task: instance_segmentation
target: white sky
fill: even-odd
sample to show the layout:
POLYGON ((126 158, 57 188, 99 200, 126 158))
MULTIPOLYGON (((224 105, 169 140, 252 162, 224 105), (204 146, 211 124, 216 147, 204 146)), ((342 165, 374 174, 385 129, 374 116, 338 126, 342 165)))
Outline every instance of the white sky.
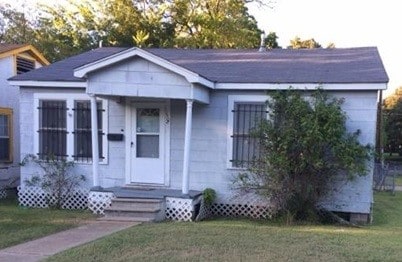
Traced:
MULTIPOLYGON (((395 0, 384 0, 380 1, 370 0, 273 0, 272 8, 258 6, 254 4, 250 5, 249 11, 258 20, 258 26, 267 33, 274 31, 279 37, 279 44, 284 47, 288 46, 290 40, 297 36, 303 39, 313 38, 324 47, 332 42, 338 47, 377 46, 390 79, 387 94, 391 93, 394 88, 402 85, 402 40, 402 35, 400 19, 402 2, 395 0)), ((24 3, 29 5, 42 0, 0 0, 0 3, 9 3, 21 7, 24 3)))
POLYGON ((272 9, 267 7, 250 6, 249 11, 257 19, 259 28, 263 29, 267 33, 273 31, 279 36, 278 43, 284 47, 288 46, 290 40, 297 36, 303 39, 313 38, 324 47, 332 42, 338 47, 377 46, 383 61, 390 80, 386 94, 392 93, 393 89, 402 85, 402 40, 402 35, 400 17, 402 8, 402 2, 395 0, 384 0, 380 1, 368 0, 276 0, 272 9))

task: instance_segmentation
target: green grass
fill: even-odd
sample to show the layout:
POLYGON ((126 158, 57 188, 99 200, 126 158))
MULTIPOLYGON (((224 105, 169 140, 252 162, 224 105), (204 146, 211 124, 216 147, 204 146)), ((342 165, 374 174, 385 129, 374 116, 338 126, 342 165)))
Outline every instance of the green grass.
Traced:
POLYGON ((402 186, 402 174, 398 174, 395 178, 395 185, 400 186, 402 186))
POLYGON ((89 219, 94 219, 94 216, 88 211, 55 210, 47 209, 34 209, 19 207, 17 201, 14 199, 4 199, 0 201, 0 249, 34 239, 73 227, 78 225, 82 222, 89 219))
POLYGON ((402 261, 402 193, 397 193, 394 197, 388 193, 378 193, 375 197, 374 221, 372 225, 359 228, 354 228, 326 225, 307 225, 285 226, 265 221, 233 220, 215 220, 197 223, 178 223, 168 222, 156 224, 143 224, 77 248, 72 249, 51 257, 47 261, 402 261))

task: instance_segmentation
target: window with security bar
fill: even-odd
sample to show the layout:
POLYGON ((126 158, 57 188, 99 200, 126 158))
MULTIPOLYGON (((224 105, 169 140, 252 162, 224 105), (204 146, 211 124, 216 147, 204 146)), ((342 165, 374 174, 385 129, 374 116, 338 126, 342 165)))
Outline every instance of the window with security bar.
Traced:
MULTIPOLYGON (((90 101, 75 101, 74 112, 74 154, 73 156, 75 161, 84 162, 88 162, 92 161, 92 142, 91 119, 91 110, 90 101)), ((102 121, 102 112, 104 111, 102 108, 102 102, 98 101, 97 105, 98 137, 99 153, 99 158, 102 159, 103 157, 103 150, 102 143, 104 134, 102 130, 103 130, 102 121)))
POLYGON ((260 154, 259 145, 259 138, 254 136, 252 133, 255 128, 257 128, 263 119, 267 119, 267 109, 265 103, 237 102, 234 104, 233 117, 233 133, 232 137, 233 145, 232 157, 231 161, 233 167, 242 168, 248 168, 252 162, 257 160, 260 154))
POLYGON ((39 110, 39 150, 38 154, 41 159, 44 159, 48 157, 52 157, 56 159, 65 159, 67 156, 67 147, 66 143, 67 135, 66 115, 67 111, 66 101, 50 100, 41 100, 38 110, 39 110))

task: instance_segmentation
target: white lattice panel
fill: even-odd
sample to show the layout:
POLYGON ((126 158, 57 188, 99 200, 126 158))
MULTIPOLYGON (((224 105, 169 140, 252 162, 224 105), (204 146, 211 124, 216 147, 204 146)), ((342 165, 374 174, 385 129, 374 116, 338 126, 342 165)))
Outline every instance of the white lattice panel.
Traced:
POLYGON ((169 219, 179 221, 192 221, 193 212, 194 210, 193 201, 192 199, 176 198, 170 197, 166 197, 166 206, 165 215, 167 219, 169 219))
POLYGON ((196 218, 196 221, 199 221, 204 220, 210 217, 211 217, 212 213, 211 212, 211 205, 206 205, 204 201, 205 200, 201 200, 199 212, 196 218))
POLYGON ((273 210, 269 206, 266 200, 257 195, 252 193, 247 193, 249 194, 244 194, 231 196, 227 198, 220 197, 216 202, 212 204, 211 209, 211 213, 213 216, 236 217, 264 218, 271 218, 273 214, 273 210))
POLYGON ((252 205, 219 203, 214 203, 211 207, 211 212, 213 216, 236 217, 240 217, 263 218, 269 218, 273 215, 269 207, 263 206, 252 205))
MULTIPOLYGON (((56 196, 51 196, 46 192, 42 189, 38 187, 23 187, 25 188, 18 187, 18 196, 19 204, 22 206, 40 208, 49 208, 49 201, 54 201, 56 196)), ((88 198, 89 191, 85 189, 76 189, 66 200, 62 207, 64 209, 86 209, 88 206, 87 198, 88 198)))
POLYGON ((110 192, 100 192, 92 191, 89 193, 88 200, 88 208, 95 214, 102 214, 103 216, 105 208, 110 207, 112 202, 112 199, 115 198, 114 194, 110 192))
POLYGON ((0 189, 0 199, 3 199, 7 197, 7 191, 4 189, 0 189))

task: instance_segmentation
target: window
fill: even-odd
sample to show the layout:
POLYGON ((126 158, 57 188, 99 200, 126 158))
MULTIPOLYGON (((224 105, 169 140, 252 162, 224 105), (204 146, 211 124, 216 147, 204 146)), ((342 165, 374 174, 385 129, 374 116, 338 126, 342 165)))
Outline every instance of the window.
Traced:
POLYGON ((266 97, 262 96, 229 96, 228 128, 230 132, 228 138, 228 168, 246 168, 259 157, 260 150, 259 149, 259 139, 252 134, 253 130, 257 128, 262 119, 267 119, 267 108, 265 103, 266 97))
MULTIPOLYGON (((74 160, 84 162, 89 162, 92 158, 92 151, 91 114, 90 101, 75 101, 74 114, 74 156, 73 154, 74 160)), ((103 158, 102 146, 103 134, 104 136, 102 125, 102 102, 97 102, 97 109, 98 131, 99 158, 103 158)))
POLYGON ((57 101, 41 100, 38 108, 39 112, 39 131, 38 129, 39 137, 39 151, 38 153, 40 158, 43 159, 47 157, 53 157, 57 159, 65 159, 67 155, 66 148, 67 129, 66 122, 66 117, 67 109, 65 101, 57 101))
MULTIPOLYGON (((92 140, 91 117, 91 104, 86 94, 45 94, 39 93, 34 95, 35 105, 37 109, 35 114, 37 135, 34 141, 34 147, 36 152, 41 159, 50 156, 60 159, 87 163, 92 162, 92 140)), ((105 150, 107 143, 105 133, 106 114, 104 114, 107 103, 103 100, 97 100, 97 109, 99 157, 101 163, 106 163, 105 150)))
POLYGON ((17 56, 16 61, 16 68, 17 74, 21 74, 32 70, 35 69, 35 61, 30 59, 22 58, 24 57, 17 56))
POLYGON ((6 108, 0 108, 0 162, 12 162, 12 129, 12 109, 6 108))

